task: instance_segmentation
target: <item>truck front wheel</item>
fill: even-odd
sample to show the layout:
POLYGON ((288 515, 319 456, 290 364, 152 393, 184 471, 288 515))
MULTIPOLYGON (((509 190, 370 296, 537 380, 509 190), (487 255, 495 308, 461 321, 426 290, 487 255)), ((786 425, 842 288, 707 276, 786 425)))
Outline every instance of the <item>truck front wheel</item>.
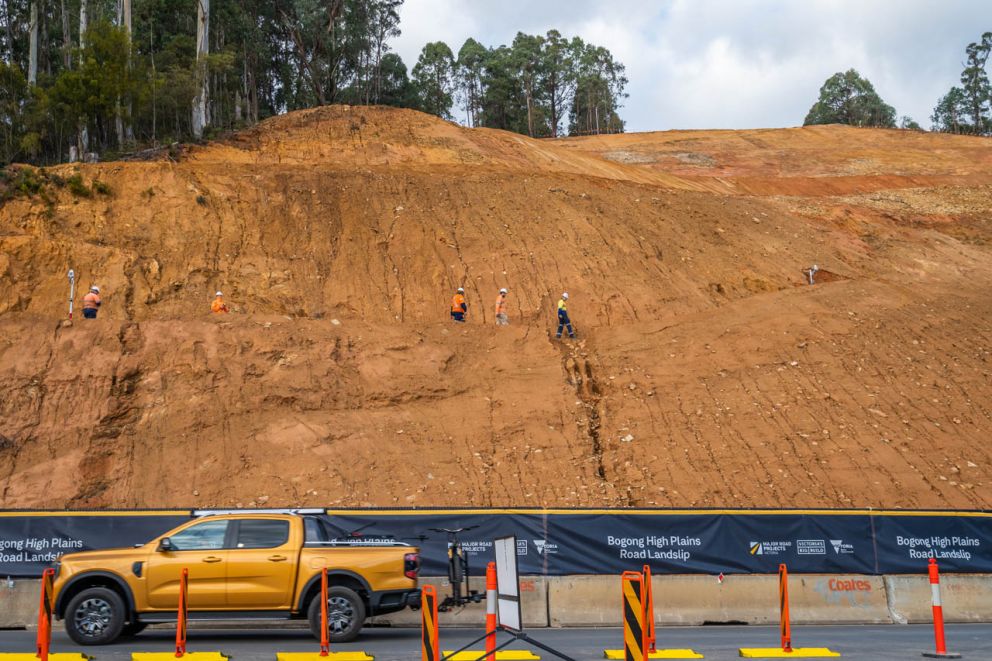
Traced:
MULTIPOLYGON (((328 625, 330 642, 335 643, 352 641, 357 637, 364 623, 366 612, 364 604, 360 596, 352 589, 338 586, 328 589, 328 625)), ((311 601, 308 611, 308 617, 312 633, 319 640, 321 636, 321 599, 319 595, 311 601)))
POLYGON ((125 622, 125 605, 120 596, 111 589, 99 587, 85 589, 71 599, 65 611, 65 629, 70 638, 76 643, 82 645, 101 645, 110 643, 119 637, 125 622))

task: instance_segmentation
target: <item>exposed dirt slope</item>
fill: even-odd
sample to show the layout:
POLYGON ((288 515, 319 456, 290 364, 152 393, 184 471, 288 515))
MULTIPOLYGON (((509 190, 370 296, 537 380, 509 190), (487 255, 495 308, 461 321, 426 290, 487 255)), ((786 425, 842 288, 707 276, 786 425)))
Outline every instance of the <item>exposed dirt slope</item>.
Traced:
POLYGON ((52 185, 44 199, 15 200, 0 208, 0 506, 417 505, 558 505, 992 507, 992 323, 989 304, 992 147, 981 139, 833 127, 766 131, 657 133, 538 142, 490 130, 466 130, 408 110, 331 107, 278 117, 227 141, 193 149, 178 162, 110 163, 78 168, 86 181, 103 180, 114 195, 82 199, 52 185), (106 293, 100 319, 63 325, 68 267, 106 293), (579 341, 555 342, 552 311, 562 289, 568 289, 579 341), (469 291, 470 323, 458 327, 446 319, 449 296, 460 283, 469 291), (511 328, 494 328, 492 304, 499 286, 509 286, 511 328), (233 314, 212 319, 207 306, 218 287, 225 292, 233 314), (801 270, 815 262, 821 267, 817 286, 804 286, 801 270))

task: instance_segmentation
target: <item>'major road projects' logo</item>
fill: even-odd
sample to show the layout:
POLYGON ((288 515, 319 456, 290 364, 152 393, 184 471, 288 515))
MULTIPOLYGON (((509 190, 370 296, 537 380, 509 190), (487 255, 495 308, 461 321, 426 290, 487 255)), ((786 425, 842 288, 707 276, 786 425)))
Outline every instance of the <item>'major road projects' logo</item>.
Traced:
POLYGON ((756 556, 761 555, 777 555, 788 552, 792 545, 792 541, 751 541, 749 544, 749 553, 756 556))

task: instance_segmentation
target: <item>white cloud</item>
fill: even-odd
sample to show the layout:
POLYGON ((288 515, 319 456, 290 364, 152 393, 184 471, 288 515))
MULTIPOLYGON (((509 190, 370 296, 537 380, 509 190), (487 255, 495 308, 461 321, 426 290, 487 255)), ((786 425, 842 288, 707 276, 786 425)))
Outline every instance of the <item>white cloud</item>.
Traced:
POLYGON ((489 47, 511 42, 516 32, 543 33, 552 28, 606 47, 627 66, 630 96, 622 113, 632 131, 678 128, 734 128, 800 125, 827 76, 854 67, 873 83, 880 95, 902 115, 910 115, 925 126, 938 97, 958 81, 965 46, 992 27, 992 2, 985 0, 674 0, 663 2, 621 0, 605 3, 588 0, 504 0, 495 3, 466 0, 406 0, 401 13, 403 35, 392 44, 411 69, 426 41, 444 40, 456 52, 466 38, 473 37, 489 47))

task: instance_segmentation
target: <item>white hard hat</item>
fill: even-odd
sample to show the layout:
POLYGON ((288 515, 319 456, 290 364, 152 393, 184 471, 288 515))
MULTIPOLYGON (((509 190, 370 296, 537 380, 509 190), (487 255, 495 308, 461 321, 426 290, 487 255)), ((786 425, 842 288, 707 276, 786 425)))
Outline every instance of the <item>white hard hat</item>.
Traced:
POLYGON ((217 291, 214 295, 220 297, 223 296, 223 295, 221 291, 217 291))
POLYGON ((508 292, 509 291, 505 288, 501 288, 499 291, 500 294, 507 294, 508 292))
POLYGON ((99 293, 100 291, 99 287, 97 286, 91 286, 89 290, 95 293, 99 293))
POLYGON ((563 292, 562 297, 562 298, 567 300, 569 297, 569 296, 568 292, 563 292))
POLYGON ((459 287, 457 290, 458 293, 464 293, 464 291, 465 291, 463 287, 459 287))

